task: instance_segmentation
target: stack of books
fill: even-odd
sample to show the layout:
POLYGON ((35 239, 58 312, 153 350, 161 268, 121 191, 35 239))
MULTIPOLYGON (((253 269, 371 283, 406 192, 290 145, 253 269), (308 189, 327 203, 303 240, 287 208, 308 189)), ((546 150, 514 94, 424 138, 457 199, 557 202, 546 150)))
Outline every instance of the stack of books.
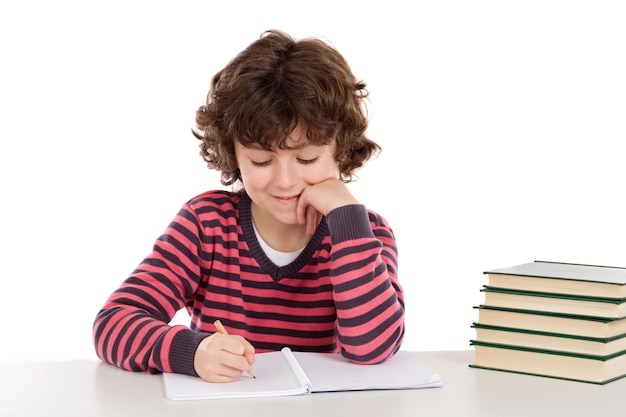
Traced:
POLYGON ((482 289, 485 304, 478 306, 478 319, 472 325, 476 335, 470 342, 475 351, 475 360, 471 367, 527 374, 599 384, 605 384, 626 376, 626 268, 554 262, 537 261, 529 263, 484 272, 488 277, 488 283, 482 289))

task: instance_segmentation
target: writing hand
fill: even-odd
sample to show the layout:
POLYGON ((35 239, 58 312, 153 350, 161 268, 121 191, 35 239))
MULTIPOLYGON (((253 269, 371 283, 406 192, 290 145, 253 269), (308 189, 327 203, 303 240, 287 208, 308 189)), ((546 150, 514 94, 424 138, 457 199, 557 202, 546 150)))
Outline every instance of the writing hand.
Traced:
POLYGON ((233 382, 244 372, 252 373, 252 365, 255 361, 254 348, 246 339, 241 336, 215 333, 202 340, 195 352, 194 361, 194 367, 197 374, 203 379, 209 382, 233 382))

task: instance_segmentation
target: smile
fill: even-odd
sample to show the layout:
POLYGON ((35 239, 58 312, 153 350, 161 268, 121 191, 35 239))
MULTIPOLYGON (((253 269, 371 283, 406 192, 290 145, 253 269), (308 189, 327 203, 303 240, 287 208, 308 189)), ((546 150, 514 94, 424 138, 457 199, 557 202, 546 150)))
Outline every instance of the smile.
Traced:
POLYGON ((278 196, 274 196, 277 200, 286 202, 297 201, 299 197, 299 195, 295 195, 297 196, 284 196, 286 197, 278 196))

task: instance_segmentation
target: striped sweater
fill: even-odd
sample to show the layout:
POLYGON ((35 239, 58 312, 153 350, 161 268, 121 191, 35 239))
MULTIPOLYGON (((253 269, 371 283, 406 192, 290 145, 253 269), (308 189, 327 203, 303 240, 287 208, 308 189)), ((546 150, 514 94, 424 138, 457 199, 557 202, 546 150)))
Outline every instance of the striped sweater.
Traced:
POLYGON ((370 364, 383 361, 399 350, 404 334, 404 303, 402 289, 397 279, 397 251, 393 233, 383 217, 358 204, 337 208, 324 217, 304 250, 292 263, 279 268, 270 261, 261 248, 253 229, 249 198, 245 192, 208 191, 188 201, 156 242, 150 254, 107 300, 95 319, 93 335, 97 355, 104 361, 128 370, 154 373, 169 372, 196 375, 193 365, 194 352, 200 341, 215 330, 213 322, 219 318, 231 334, 241 335, 251 342, 257 353, 289 347, 301 351, 338 352, 355 363, 370 364), (179 309, 186 308, 191 318, 190 327, 168 324, 179 309))

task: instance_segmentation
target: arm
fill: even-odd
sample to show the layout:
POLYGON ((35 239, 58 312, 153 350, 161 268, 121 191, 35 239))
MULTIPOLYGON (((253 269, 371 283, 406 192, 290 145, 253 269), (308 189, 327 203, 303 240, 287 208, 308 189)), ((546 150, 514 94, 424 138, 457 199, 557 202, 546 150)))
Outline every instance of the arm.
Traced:
POLYGON ((404 303, 402 289, 397 278, 397 250, 393 232, 382 217, 366 210, 363 205, 349 205, 335 209, 328 214, 327 221, 333 244, 331 253, 332 267, 333 296, 337 311, 337 330, 342 355, 355 362, 366 364, 382 362, 397 352, 401 345, 404 334, 404 303))
POLYGON ((342 355, 355 362, 367 364, 381 362, 393 355, 400 348, 404 333, 404 303, 402 290, 397 277, 397 249, 394 235, 387 223, 381 216, 369 211, 353 197, 344 183, 336 179, 328 179, 307 188, 301 195, 298 207, 298 219, 301 224, 307 224, 307 229, 310 233, 319 213, 325 215, 332 241, 331 262, 331 277, 333 285, 333 295, 337 313, 337 329, 342 355))
POLYGON ((175 313, 183 307, 185 302, 196 290, 200 272, 199 254, 200 242, 198 221, 192 210, 185 205, 160 238, 156 241, 152 252, 107 300, 95 319, 93 330, 93 336, 97 355, 104 361, 126 370, 150 372, 173 372, 195 375, 193 363, 195 349, 207 335, 193 331, 184 326, 168 326, 175 313))

